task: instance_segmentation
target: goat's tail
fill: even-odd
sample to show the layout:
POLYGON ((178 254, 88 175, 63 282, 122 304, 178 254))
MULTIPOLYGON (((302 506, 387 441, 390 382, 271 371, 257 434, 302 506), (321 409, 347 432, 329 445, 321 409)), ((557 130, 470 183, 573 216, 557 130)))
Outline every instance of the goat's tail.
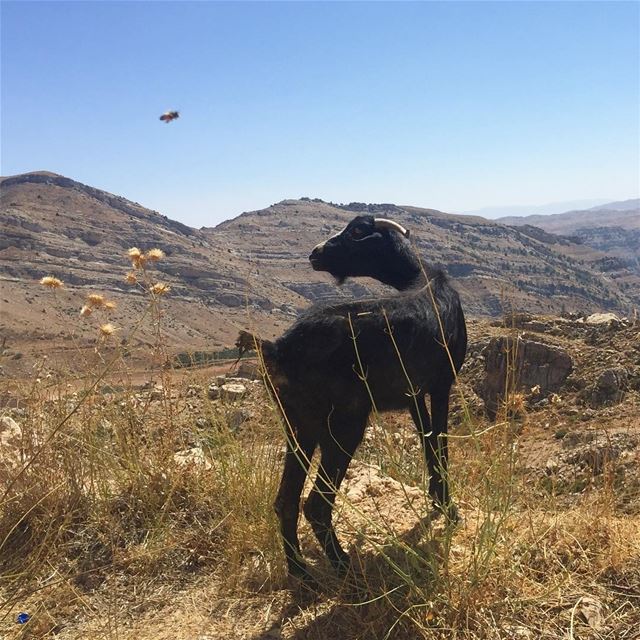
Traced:
POLYGON ((257 335, 245 330, 241 330, 235 344, 238 349, 239 356, 238 361, 246 352, 254 350, 258 353, 260 362, 266 367, 267 371, 273 370, 276 360, 277 347, 274 342, 262 339, 257 335))

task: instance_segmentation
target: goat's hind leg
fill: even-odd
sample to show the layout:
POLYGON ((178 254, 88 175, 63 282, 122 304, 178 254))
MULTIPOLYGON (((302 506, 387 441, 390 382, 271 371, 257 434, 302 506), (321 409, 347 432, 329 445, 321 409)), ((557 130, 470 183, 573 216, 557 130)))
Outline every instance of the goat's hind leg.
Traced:
POLYGON ((448 460, 447 429, 449 398, 449 391, 432 393, 431 403, 433 422, 430 417, 426 405, 424 396, 416 396, 410 406, 411 416, 419 433, 429 476, 429 494, 436 509, 454 520, 457 519, 456 508, 450 501, 448 485, 448 460))
POLYGON ((448 520, 454 523, 459 520, 457 508, 451 499, 449 488, 448 455, 448 422, 450 387, 436 390, 431 393, 431 405, 433 440, 431 446, 434 458, 434 472, 430 485, 430 493, 434 499, 436 507, 444 513, 448 520))
POLYGON ((434 433, 432 429, 431 420, 423 395, 415 395, 410 402, 410 413, 416 428, 418 432, 429 477, 429 494, 435 502, 436 496, 436 477, 437 473, 436 464, 436 459, 434 453, 434 444, 436 440, 434 433))
POLYGON ((301 555, 297 530, 301 494, 316 444, 314 441, 297 438, 292 434, 288 434, 283 474, 275 502, 274 507, 280 523, 280 529, 284 544, 284 550, 289 574, 306 582, 313 582, 301 555))
POLYGON ((362 439, 366 425, 367 416, 355 418, 351 416, 339 420, 332 416, 331 427, 320 444, 321 450, 320 465, 313 488, 304 506, 304 513, 329 560, 339 575, 346 575, 350 566, 349 556, 340 545, 332 523, 332 514, 337 492, 343 480, 354 453, 362 439))

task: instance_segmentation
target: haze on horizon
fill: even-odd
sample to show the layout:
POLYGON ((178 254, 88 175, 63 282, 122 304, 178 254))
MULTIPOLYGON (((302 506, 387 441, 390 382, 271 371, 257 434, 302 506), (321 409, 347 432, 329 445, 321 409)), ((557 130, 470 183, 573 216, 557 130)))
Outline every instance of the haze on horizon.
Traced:
POLYGON ((2 2, 2 176, 46 169, 128 198, 192 226, 212 226, 243 211, 262 208, 282 199, 306 196, 337 202, 393 202, 460 212, 509 205, 540 205, 557 202, 626 200, 640 196, 640 5, 631 2, 511 3, 432 3, 20 2, 2 2), (167 109, 180 109, 181 119, 167 125, 157 119, 167 109))

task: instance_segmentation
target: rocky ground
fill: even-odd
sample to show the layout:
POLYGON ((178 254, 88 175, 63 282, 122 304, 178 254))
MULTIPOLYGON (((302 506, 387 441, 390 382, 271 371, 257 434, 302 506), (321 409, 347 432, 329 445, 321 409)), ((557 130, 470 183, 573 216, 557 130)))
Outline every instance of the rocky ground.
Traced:
MULTIPOLYGON (((452 478, 457 485, 463 520, 451 538, 441 522, 430 526, 428 535, 420 527, 428 513, 421 485, 417 437, 407 415, 374 416, 364 442, 348 474, 336 512, 339 535, 358 551, 357 560, 366 576, 375 573, 390 538, 438 557, 445 539, 452 570, 465 564, 478 535, 476 526, 482 512, 480 468, 487 479, 492 467, 482 467, 485 455, 513 456, 515 484, 532 490, 509 508, 548 525, 534 542, 526 535, 527 524, 508 521, 512 544, 533 563, 545 564, 545 552, 561 554, 554 545, 566 545, 564 562, 579 564, 591 551, 590 529, 601 532, 594 518, 606 500, 609 520, 619 532, 638 531, 640 524, 640 324, 635 320, 609 316, 538 317, 519 313, 500 322, 470 321, 470 350, 453 397, 451 437, 452 478), (555 540, 555 520, 561 519, 566 539, 555 540), (584 521, 591 508, 595 522, 584 521), (526 499, 537 505, 527 510, 526 499), (508 450, 497 445, 508 441, 508 450)), ((7 638, 47 637, 52 628, 58 638, 218 639, 227 638, 371 638, 376 637, 376 603, 362 604, 334 585, 313 596, 291 592, 271 556, 256 549, 237 576, 224 575, 224 565, 209 561, 189 570, 184 566, 171 576, 155 575, 134 593, 126 570, 115 571, 96 584, 72 585, 74 608, 49 605, 53 622, 17 625, 15 616, 24 609, 43 611, 37 593, 5 609, 0 631, 7 638), (271 576, 260 583, 255 575, 271 576)), ((627 547, 598 576, 584 577, 578 568, 561 590, 533 596, 531 603, 513 608, 513 614, 491 622, 489 613, 474 609, 478 635, 469 635, 470 625, 449 631, 427 612, 427 627, 434 621, 433 637, 540 638, 639 638, 636 625, 640 620, 640 542, 635 552, 627 547)), ((136 402, 160 409, 170 394, 180 408, 181 432, 175 440, 174 463, 180 467, 214 475, 222 460, 211 456, 212 415, 222 415, 238 440, 262 437, 265 411, 273 415, 254 364, 244 360, 238 368, 179 372, 170 389, 155 381, 136 389, 136 402)), ((21 462, 21 409, 4 409, 0 430, 3 451, 0 478, 6 485, 21 462)), ((305 528, 303 551, 320 567, 323 560, 305 528)), ((274 469, 282 447, 273 440, 274 469)))
MULTIPOLYGON (((536 474, 543 474, 557 489, 577 494, 603 475, 608 462, 615 463, 616 483, 620 490, 617 497, 620 507, 631 513, 639 513, 640 467, 640 329, 637 323, 622 321, 610 314, 595 314, 586 318, 536 318, 524 316, 512 322, 506 341, 520 344, 511 402, 516 405, 505 409, 520 418, 522 429, 519 441, 522 465, 536 474)), ((492 334, 474 342, 461 379, 481 395, 485 411, 493 406, 502 388, 496 390, 496 371, 504 371, 504 361, 496 362, 496 350, 505 345, 504 328, 494 326, 487 332, 492 334)))

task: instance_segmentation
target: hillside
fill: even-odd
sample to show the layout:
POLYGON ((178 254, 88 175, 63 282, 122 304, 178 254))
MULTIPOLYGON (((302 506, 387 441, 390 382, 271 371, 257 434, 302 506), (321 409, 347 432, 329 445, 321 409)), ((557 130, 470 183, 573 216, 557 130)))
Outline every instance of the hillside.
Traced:
POLYGON ((513 226, 535 226, 547 232, 569 237, 573 245, 580 244, 589 248, 585 251, 576 251, 575 246, 568 250, 568 255, 584 259, 591 268, 605 273, 616 281, 621 288, 628 291, 640 285, 640 200, 634 199, 618 202, 613 202, 587 209, 551 215, 533 215, 521 217, 513 216, 498 219, 501 223, 513 226), (597 253, 591 253, 588 249, 594 249, 597 253))
POLYGON ((600 210, 598 209, 621 211, 638 211, 640 208, 640 199, 637 198, 621 201, 612 202, 601 205, 595 206, 590 208, 591 211, 600 210))
POLYGON ((581 229, 600 227, 617 227, 632 231, 640 231, 640 200, 633 199, 628 201, 614 202, 582 210, 574 210, 557 214, 543 215, 509 216, 499 218, 497 222, 508 225, 528 225, 537 226, 548 232, 565 235, 570 235, 581 229))
POLYGON ((394 218, 412 229, 412 238, 427 261, 444 265, 460 291, 468 314, 495 316, 512 307, 537 312, 628 310, 640 302, 631 271, 616 263, 616 278, 611 277, 611 260, 606 253, 529 227, 518 229, 477 217, 452 215, 428 209, 354 203, 342 206, 311 199, 285 200, 262 210, 245 213, 214 228, 193 229, 139 204, 49 172, 36 172, 1 179, 0 219, 3 231, 0 241, 0 330, 14 351, 66 349, 71 326, 80 345, 90 345, 94 329, 79 322, 78 313, 87 292, 106 293, 118 303, 112 322, 124 327, 143 306, 142 296, 123 279, 129 267, 125 252, 132 246, 163 249, 167 257, 157 264, 157 277, 173 288, 164 305, 168 341, 178 349, 218 349, 232 345, 239 327, 256 326, 266 335, 276 335, 289 325, 296 314, 313 300, 336 296, 362 296, 381 289, 379 284, 365 281, 352 282, 339 289, 328 275, 311 271, 306 258, 315 244, 341 228, 357 213, 366 212, 394 218), (57 275, 67 286, 58 293, 56 309, 38 282, 42 275, 57 275))
MULTIPOLYGON (((320 298, 334 293, 324 274, 306 274, 302 283, 298 275, 306 263, 307 250, 302 252, 292 250, 298 247, 312 247, 318 240, 340 229, 356 214, 366 212, 395 219, 411 229, 413 240, 426 261, 442 265, 454 280, 463 297, 468 312, 473 315, 498 315, 507 307, 540 311, 555 311, 597 308, 623 309, 638 302, 613 281, 604 277, 598 269, 584 263, 603 259, 605 254, 533 227, 513 228, 477 217, 447 214, 434 210, 384 204, 370 205, 355 203, 340 206, 318 200, 284 200, 264 210, 243 214, 212 229, 202 229, 211 238, 222 238, 224 243, 246 258, 260 264, 260 273, 274 278, 308 298, 320 298), (251 237, 251 245, 247 248, 247 237, 251 237)), ((360 280, 363 290, 372 286, 365 280, 360 280)))
POLYGON ((606 199, 581 199, 568 201, 552 202, 540 205, 530 205, 514 204, 508 205, 488 206, 476 209, 461 211, 460 213, 471 215, 477 215, 495 220, 507 216, 516 217, 514 216, 547 215, 561 213, 571 210, 581 210, 599 206, 608 202, 606 199))
MULTIPOLYGON (((1 331, 16 350, 24 350, 33 345, 40 350, 56 350, 65 341, 72 326, 82 340, 90 340, 93 329, 80 322, 78 313, 88 292, 105 293, 119 304, 112 318, 116 326, 127 326, 145 305, 140 292, 126 283, 124 277, 130 267, 125 254, 130 247, 137 246, 144 250, 159 246, 167 256, 158 265, 156 278, 168 283, 173 288, 164 303, 170 342, 178 348, 215 349, 232 344, 239 328, 247 325, 247 312, 256 312, 266 327, 273 330, 286 326, 286 316, 271 315, 271 302, 264 294, 249 289, 246 263, 201 232, 171 220, 138 204, 54 174, 39 172, 1 179, 0 219, 3 231, 0 242, 1 331), (38 285, 39 278, 51 274, 64 281, 66 287, 58 293, 58 308, 52 308, 49 294, 38 285)), ((281 302, 294 301, 301 305, 305 303, 282 288, 277 297, 281 302)))

